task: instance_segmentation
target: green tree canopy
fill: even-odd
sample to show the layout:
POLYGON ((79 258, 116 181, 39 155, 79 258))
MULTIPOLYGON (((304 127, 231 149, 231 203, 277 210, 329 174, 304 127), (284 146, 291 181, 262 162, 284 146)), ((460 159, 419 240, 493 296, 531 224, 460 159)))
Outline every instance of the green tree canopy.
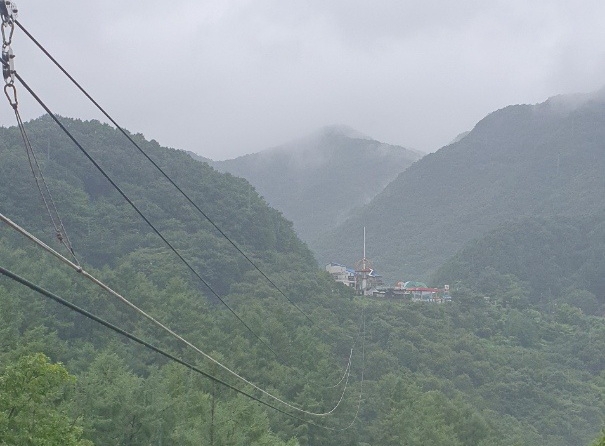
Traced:
POLYGON ((7 366, 0 378, 0 445, 46 446, 91 446, 92 442, 82 439, 83 431, 79 424, 79 420, 69 416, 65 403, 65 391, 75 380, 60 363, 53 364, 45 355, 41 353, 22 357, 15 363, 7 366))

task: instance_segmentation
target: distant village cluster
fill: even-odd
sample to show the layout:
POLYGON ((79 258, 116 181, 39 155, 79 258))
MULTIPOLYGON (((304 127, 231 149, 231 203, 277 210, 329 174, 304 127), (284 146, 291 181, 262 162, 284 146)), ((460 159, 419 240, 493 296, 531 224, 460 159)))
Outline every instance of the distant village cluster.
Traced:
POLYGON ((392 287, 384 286, 383 279, 370 265, 365 258, 357 264, 355 268, 350 268, 344 265, 336 263, 330 263, 326 265, 326 270, 336 282, 342 283, 356 290, 357 294, 372 297, 390 299, 404 299, 417 302, 443 303, 451 300, 451 296, 449 292, 449 285, 445 285, 442 289, 428 287, 424 282, 410 281, 399 281, 392 287))
POLYGON ((363 258, 356 263, 354 268, 350 268, 344 265, 336 263, 330 263, 326 265, 326 270, 332 277, 335 281, 355 289, 357 294, 370 297, 390 299, 404 299, 416 302, 423 302, 440 303, 451 301, 451 296, 449 290, 449 285, 444 285, 443 289, 428 287, 424 282, 410 281, 399 281, 392 287, 384 286, 383 279, 373 268, 370 262, 366 257, 366 229, 364 226, 363 231, 363 258))

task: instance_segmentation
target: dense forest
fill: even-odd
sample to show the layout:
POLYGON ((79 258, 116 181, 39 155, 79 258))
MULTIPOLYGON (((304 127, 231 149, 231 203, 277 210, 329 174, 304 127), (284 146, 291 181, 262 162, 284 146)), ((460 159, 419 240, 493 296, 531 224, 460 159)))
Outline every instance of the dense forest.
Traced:
POLYGON ((496 291, 513 285, 523 289, 533 305, 553 305, 562 300, 578 306, 587 314, 603 315, 605 311, 605 214, 598 213, 594 215, 585 215, 580 218, 557 217, 549 218, 531 218, 520 222, 506 224, 471 242, 438 270, 432 277, 433 283, 454 283, 488 295, 496 291))
MULTIPOLYGON (((598 443, 605 410, 605 330, 600 296, 590 309, 572 300, 549 305, 547 298, 533 299, 532 276, 511 277, 520 271, 492 268, 512 280, 486 294, 479 285, 468 281, 477 265, 468 266, 462 253, 457 261, 468 272, 454 289, 452 304, 435 305, 358 297, 320 271, 309 249, 297 238, 290 223, 267 205, 246 181, 221 173, 179 151, 165 148, 136 134, 134 138, 305 313, 296 309, 166 183, 110 126, 63 118, 65 124, 116 181, 218 293, 274 352, 252 335, 175 257, 45 116, 26 125, 78 258, 86 269, 222 363, 292 405, 313 412, 329 412, 345 392, 341 403, 328 417, 311 416, 275 402, 203 358, 4 225, 0 227, 0 265, 189 362, 205 372, 284 411, 276 411, 134 343, 4 277, 0 277, 0 444, 99 445, 385 445, 512 446, 519 445, 586 446, 598 443)), ((57 249, 15 128, 0 129, 0 211, 57 249)), ((567 280, 590 281, 579 271, 567 280)))

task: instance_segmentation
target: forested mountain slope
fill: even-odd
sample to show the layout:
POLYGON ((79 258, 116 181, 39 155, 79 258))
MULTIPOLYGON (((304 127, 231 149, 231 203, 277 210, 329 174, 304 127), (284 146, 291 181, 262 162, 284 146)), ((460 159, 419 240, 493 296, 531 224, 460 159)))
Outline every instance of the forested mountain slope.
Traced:
MULTIPOLYGON (((0 352, 0 382, 32 367, 27 355, 42 351, 55 361, 61 360, 78 380, 66 388, 60 409, 71 415, 95 444, 210 444, 211 431, 216 444, 253 445, 292 445, 400 445, 479 446, 518 445, 586 446, 601 428, 605 387, 605 324, 602 318, 589 317, 566 306, 554 307, 551 312, 542 312, 503 295, 493 295, 490 302, 470 293, 454 293, 455 301, 445 306, 344 298, 325 294, 314 287, 313 316, 323 326, 333 327, 332 336, 322 336, 258 288, 242 287, 228 298, 247 321, 254 321, 281 356, 279 361, 267 355, 227 313, 209 305, 180 280, 152 281, 163 274, 161 268, 149 268, 150 279, 141 274, 132 275, 133 265, 128 260, 113 269, 98 273, 153 314, 243 374, 294 403, 310 409, 329 410, 337 402, 343 385, 334 388, 344 369, 334 363, 334 355, 345 363, 352 343, 345 335, 362 333, 361 316, 365 314, 365 341, 358 339, 352 361, 353 375, 343 403, 333 417, 313 421, 336 429, 347 428, 357 413, 362 367, 365 358, 363 397, 356 423, 344 431, 330 431, 288 419, 272 410, 263 408, 118 337, 11 282, 0 279, 0 313, 3 340, 0 352)), ((180 355, 226 380, 230 378, 194 356, 95 289, 78 280, 48 259, 36 259, 37 251, 17 241, 3 241, 0 248, 3 264, 78 302, 118 324, 180 355)), ((11 401, 0 398, 0 413, 9 414, 11 401)), ((0 439, 6 432, 0 422, 0 439)))
POLYGON ((482 238, 470 242, 456 255, 437 270, 432 279, 433 283, 451 283, 491 295, 494 291, 514 285, 521 287, 524 296, 534 304, 553 305, 559 300, 576 305, 588 314, 602 315, 605 302, 605 214, 600 213, 590 216, 572 217, 531 218, 517 223, 504 225, 490 232, 482 238))
POLYGON ((556 97, 538 105, 516 105, 494 112, 479 122, 473 130, 461 140, 426 156, 406 170, 369 204, 358 213, 312 246, 321 260, 351 263, 360 257, 356 234, 366 225, 368 232, 368 255, 378 270, 392 280, 422 277, 433 271, 466 243, 505 222, 531 216, 547 216, 558 215, 576 217, 601 211, 605 208, 605 183, 602 173, 605 166, 605 106, 602 93, 586 96, 556 97))
POLYGON ((354 209, 367 203, 401 172, 422 156, 418 152, 401 147, 382 143, 359 134, 353 130, 342 126, 334 126, 324 128, 308 137, 261 152, 243 156, 230 160, 212 162, 213 167, 247 179, 271 206, 279 210, 294 223, 294 228, 303 240, 310 241, 345 220, 354 209))
MULTIPOLYGON (((140 249, 167 250, 163 243, 66 136, 61 133, 48 116, 28 123, 27 128, 32 145, 40 151, 38 157, 77 253, 88 263, 98 267, 115 265, 119 257, 140 249)), ((207 275, 209 282, 223 292, 250 267, 206 219, 195 211, 164 177, 118 132, 109 126, 94 122, 64 119, 65 125, 133 201, 170 240, 207 275)), ((261 262, 266 261, 276 265, 276 254, 286 255, 294 261, 313 268, 313 256, 292 231, 291 224, 265 203, 245 180, 219 173, 204 163, 194 163, 186 152, 161 147, 154 141, 148 142, 140 135, 133 136, 143 148, 229 237, 261 262)), ((49 220, 36 189, 17 128, 3 129, 0 133, 3 160, 0 166, 0 208, 18 223, 41 235, 51 235, 49 220)))
MULTIPOLYGON (((228 366, 254 370, 246 375, 267 387, 278 386, 265 378, 296 370, 296 365, 282 365, 262 343, 209 293, 47 116, 26 124, 27 132, 78 258, 88 270, 153 315, 216 356, 227 355, 228 366)), ((34 364, 41 370, 51 369, 43 358, 23 355, 44 352, 52 359, 65 362, 86 386, 70 394, 58 410, 67 407, 84 414, 86 436, 98 444, 145 444, 169 441, 175 444, 199 444, 207 439, 207 411, 198 410, 215 391, 207 380, 190 375, 185 368, 169 367, 166 360, 122 340, 106 330, 1 277, 0 282, 1 347, 0 366, 9 382, 13 374, 30 373, 34 364), (188 394, 179 387, 185 378, 199 388, 188 394), (192 399, 179 410, 177 400, 186 395, 192 399), (14 361, 25 369, 10 368, 14 361), (164 412, 175 405, 169 417, 164 412)), ((163 177, 115 129, 94 121, 86 122, 64 118, 63 123, 190 264, 221 295, 255 333, 279 355, 279 360, 300 361, 289 349, 302 341, 287 332, 278 320, 285 317, 293 334, 300 326, 303 338, 308 323, 203 217, 196 213, 163 177)), ((162 147, 135 134, 134 139, 189 195, 205 213, 299 304, 315 298, 308 290, 322 288, 317 282, 328 283, 328 278, 319 275, 312 255, 278 211, 270 208, 245 180, 215 171, 206 164, 193 162, 187 153, 162 147), (301 277, 292 289, 290 285, 295 277, 301 277)), ((184 347, 63 265, 2 224, 0 236, 1 265, 78 304, 117 325, 149 339, 197 364, 202 357, 184 352, 184 347)), ((54 232, 40 199, 17 128, 1 128, 0 133, 0 211, 67 256, 54 237, 54 232)), ((271 433, 264 410, 225 391, 212 410, 216 410, 215 444, 229 444, 229 436, 239 437, 237 444, 285 444, 271 433), (238 420, 238 427, 222 426, 228 420, 238 420)), ((334 333, 330 349, 316 339, 312 352, 318 366, 335 369, 337 376, 343 366, 341 335, 334 333)), ((0 441, 17 442, 9 434, 27 433, 10 407, 0 414, 0 441)), ((303 386, 282 387, 292 401, 303 386)), ((221 370, 203 363, 206 372, 220 375, 221 370)), ((64 395, 60 379, 51 395, 64 395)), ((44 409, 52 415, 54 401, 51 396, 44 409)), ((332 400, 339 390, 321 392, 332 400)), ((12 401, 0 398, 4 410, 12 401)), ((34 423, 31 432, 45 432, 34 423)), ((287 436, 302 436, 296 428, 287 436)), ((26 396, 14 393, 19 402, 26 396)))
MULTIPOLYGON (((283 410, 315 423, 303 422, 256 403, 120 337, 0 275, 0 443, 70 445, 194 445, 283 446, 308 445, 513 446, 587 446, 601 429, 605 383, 605 321, 561 305, 545 311, 520 298, 518 289, 505 289, 487 301, 473 289, 456 292, 451 305, 429 305, 358 298, 317 270, 311 255, 279 213, 269 208, 244 180, 216 172, 203 163, 192 163, 188 155, 136 137, 143 146, 271 276, 312 319, 312 323, 282 297, 168 187, 111 128, 96 122, 63 121, 185 256, 220 290, 224 298, 278 355, 273 355, 220 305, 208 299, 206 291, 166 249, 45 117, 26 125, 75 248, 85 268, 221 362, 291 404, 313 412, 328 412, 335 406, 347 386, 341 405, 328 417, 307 416, 280 405, 283 410), (343 375, 351 357, 351 375, 343 375)), ((88 281, 0 224, 0 265, 21 275, 265 401, 275 403, 176 341, 88 281)), ((52 236, 43 214, 16 129, 0 129, 0 211, 50 242, 52 236)))

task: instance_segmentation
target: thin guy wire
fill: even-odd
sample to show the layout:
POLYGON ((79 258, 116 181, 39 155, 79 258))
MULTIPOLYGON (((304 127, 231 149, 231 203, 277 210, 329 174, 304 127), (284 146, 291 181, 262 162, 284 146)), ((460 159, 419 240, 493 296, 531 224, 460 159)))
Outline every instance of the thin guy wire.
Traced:
POLYGON ((25 286, 86 317, 144 346, 153 351, 198 373, 238 393, 272 409, 289 417, 308 424, 321 428, 329 430, 341 430, 320 425, 291 414, 264 401, 213 376, 191 364, 181 359, 126 331, 83 309, 53 293, 40 287, 12 272, 0 266, 0 273, 12 280, 20 283, 25 286))
POLYGON ((59 120, 39 97, 35 93, 15 70, 14 75, 32 96, 74 143, 99 171, 147 224, 177 256, 188 268, 225 307, 269 350, 274 354, 276 358, 280 358, 274 350, 255 332, 250 328, 210 285, 190 264, 150 221, 128 197, 122 190, 82 146, 59 120))
POLYGON ((285 401, 256 385, 221 363, 194 345, 130 301, 83 269, 80 265, 75 264, 58 252, 43 242, 1 213, 0 214, 0 220, 43 249, 82 275, 86 278, 112 295, 160 328, 195 351, 233 376, 249 385, 268 397, 292 409, 308 415, 317 416, 326 416, 332 414, 339 406, 343 399, 347 388, 353 351, 351 348, 346 374, 347 378, 343 391, 338 402, 329 412, 319 413, 304 410, 285 401))
POLYGON ((341 378, 337 384, 330 386, 324 387, 327 388, 335 388, 339 386, 345 378, 345 377, 350 369, 351 365, 352 352, 357 344, 358 341, 361 334, 361 327, 360 327, 356 338, 351 348, 351 353, 349 359, 348 364, 341 378))
POLYGON ((241 255, 291 304, 309 320, 311 324, 316 325, 309 315, 290 299, 273 280, 269 278, 251 258, 222 230, 165 172, 130 136, 88 93, 59 63, 23 26, 19 21, 15 20, 17 25, 32 41, 69 79, 116 127, 138 150, 184 197, 241 255))
POLYGON ((337 428, 323 427, 324 429, 332 431, 345 431, 352 427, 358 419, 358 417, 361 407, 363 392, 364 377, 365 365, 365 306, 362 306, 363 324, 362 359, 362 366, 360 386, 360 393, 357 406, 356 413, 352 421, 348 425, 343 428, 337 428))
POLYGON ((49 188, 45 180, 41 169, 19 113, 16 102, 13 107, 21 135, 24 142, 30 168, 40 195, 55 230, 56 235, 59 241, 71 254, 76 264, 80 264, 67 233, 49 188))
POLYGON ((332 386, 328 386, 327 388, 337 388, 342 382, 345 378, 349 372, 351 365, 351 360, 353 349, 351 349, 351 354, 346 368, 341 378, 338 382, 338 383, 332 386))
POLYGON ((355 422, 358 418, 360 412, 363 393, 364 376, 365 368, 365 347, 366 329, 365 306, 362 302, 363 331, 362 346, 362 367, 360 385, 360 393, 356 412, 355 416, 349 425, 343 428, 339 430, 346 430, 353 426, 355 422))

